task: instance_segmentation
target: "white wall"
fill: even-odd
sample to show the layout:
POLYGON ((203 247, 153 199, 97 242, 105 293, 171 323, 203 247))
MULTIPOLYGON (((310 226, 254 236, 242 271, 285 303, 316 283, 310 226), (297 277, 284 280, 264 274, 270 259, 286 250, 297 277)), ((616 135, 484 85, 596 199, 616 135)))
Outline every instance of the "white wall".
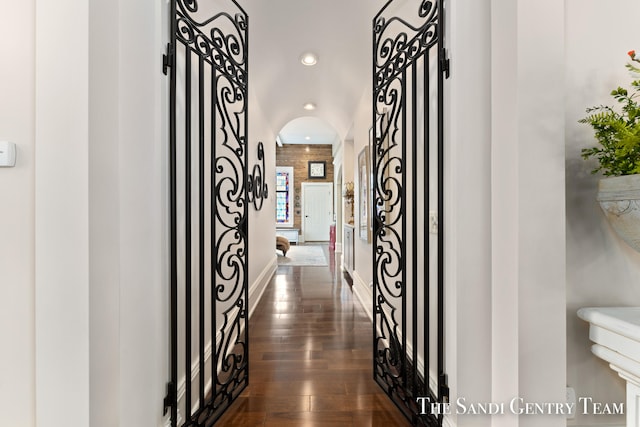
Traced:
POLYGON ((85 0, 67 0, 55 4, 44 1, 36 1, 36 153, 35 231, 36 243, 35 273, 36 277, 36 421, 39 426, 61 426, 68 415, 65 403, 74 402, 74 418, 79 425, 89 424, 89 258, 88 101, 88 14, 89 2, 85 0))
POLYGON ((121 387, 120 391, 121 425, 159 425, 162 420, 162 403, 168 378, 168 258, 168 207, 167 184, 168 180, 167 107, 166 86, 169 80, 161 72, 161 61, 166 39, 163 35, 167 26, 166 2, 161 0, 145 0, 133 2, 121 0, 119 4, 120 30, 118 39, 120 60, 118 69, 119 97, 119 153, 120 169, 117 177, 121 192, 120 201, 120 362, 121 387))
MULTIPOLYGON (((518 123, 518 266, 518 307, 519 395, 537 402, 563 402, 565 398, 566 369, 561 362, 566 359, 566 344, 564 308, 566 304, 565 219, 564 122, 562 115, 565 55, 564 44, 564 4, 556 0, 532 1, 518 1, 517 34, 509 33, 518 39, 517 107, 518 123), (544 31, 540 31, 540 22, 544 22, 544 31)), ((565 426, 563 417, 535 418, 522 416, 518 426, 565 426)), ((495 320, 501 325, 511 317, 506 316, 495 320)), ((494 359, 499 362, 505 355, 498 353, 494 359)), ((514 159, 507 156, 502 160, 510 163, 514 159)), ((502 263, 501 257, 496 257, 494 264, 502 263)), ((510 230, 505 230, 503 236, 510 236, 510 230)), ((494 211, 504 205, 494 206, 494 211)))
MULTIPOLYGON (((575 388, 577 396, 592 396, 597 402, 625 402, 625 383, 606 363, 591 354, 587 323, 577 318, 576 312, 581 306, 640 306, 640 255, 631 249, 615 235, 606 221, 596 201, 597 181, 599 177, 589 174, 594 165, 593 161, 586 162, 580 158, 580 149, 596 145, 590 126, 577 123, 584 116, 586 107, 602 104, 613 105, 609 92, 620 85, 627 87, 632 78, 624 66, 629 61, 626 52, 639 47, 640 33, 636 18, 640 13, 640 3, 634 0, 618 0, 612 4, 589 0, 566 0, 566 17, 567 69, 565 82, 566 88, 566 172, 567 214, 567 385, 575 388)), ((583 425, 624 424, 624 417, 583 416, 579 415, 570 425, 583 425)))
POLYGON ((371 305, 372 297, 372 291, 369 287, 369 284, 373 279, 372 241, 368 242, 360 238, 359 230, 360 218, 359 205, 360 207, 358 184, 358 156, 363 148, 368 147, 369 129, 371 128, 372 116, 372 94, 366 90, 361 99, 354 119, 353 134, 353 150, 350 157, 347 152, 351 147, 346 144, 344 160, 351 159, 350 165, 345 166, 345 176, 351 176, 348 180, 352 180, 355 186, 354 191, 354 224, 355 228, 354 237, 354 283, 355 291, 359 293, 361 297, 371 305))
MULTIPOLYGON (((277 256, 275 250, 275 243, 272 246, 265 242, 275 242, 275 198, 276 145, 275 138, 276 134, 266 121, 263 113, 253 94, 250 94, 248 115, 249 119, 249 128, 248 132, 249 142, 249 172, 252 173, 254 164, 260 163, 257 158, 257 147, 258 141, 263 142, 265 158, 264 180, 268 187, 268 197, 263 203, 261 210, 257 210, 250 203, 249 212, 249 231, 250 235, 249 248, 249 275, 250 309, 252 313, 259 300, 264 288, 275 271, 277 264, 277 256)), ((249 77, 249 88, 251 85, 251 73, 249 77)), ((260 71, 250 69, 250 73, 260 71)))
POLYGON ((166 154, 163 78, 159 60, 163 43, 161 33, 166 26, 162 16, 163 1, 105 3, 92 0, 78 0, 52 4, 48 2, 37 2, 36 97, 36 316, 36 412, 38 426, 67 426, 71 415, 77 425, 160 425, 162 421, 162 400, 168 375, 168 299, 166 265, 166 175, 163 170, 166 154))
MULTIPOLYGON (((354 173, 354 143, 353 139, 345 139, 342 145, 342 183, 351 182, 355 182, 354 173)), ((343 215, 342 220, 343 225, 342 229, 337 231, 341 236, 341 242, 344 242, 344 225, 349 223, 351 216, 351 207, 346 204, 344 197, 342 200, 343 205, 342 214, 343 215)), ((354 212, 354 219, 355 217, 355 210, 354 212)))
MULTIPOLYGON (((451 79, 445 82, 445 203, 444 207, 445 255, 446 346, 445 369, 448 375, 452 401, 461 396, 471 402, 492 401, 492 390, 491 247, 491 145, 490 132, 491 118, 490 89, 491 85, 490 20, 491 5, 489 1, 472 1, 453 2, 449 8, 448 44, 451 60, 451 79)), ((490 425, 488 418, 458 417, 458 426, 490 425)))
POLYGON ((121 386, 120 371, 120 311, 120 210, 120 188, 118 177, 120 167, 119 126, 119 85, 118 72, 120 64, 118 38, 114 38, 113 28, 119 27, 118 2, 92 2, 89 11, 89 88, 90 92, 89 99, 89 180, 90 184, 89 203, 90 240, 89 244, 90 282, 89 306, 90 310, 90 365, 93 372, 90 379, 90 422, 93 427, 117 425, 120 417, 119 391, 121 386))
POLYGON ((275 185, 276 163, 276 137, 279 129, 267 121, 265 113, 257 98, 253 89, 255 82, 263 80, 264 76, 264 70, 252 65, 252 52, 257 52, 264 48, 263 40, 257 37, 258 33, 251 31, 251 25, 256 25, 256 16, 252 16, 250 1, 245 4, 241 4, 247 12, 250 20, 249 39, 249 79, 248 83, 249 93, 248 114, 249 126, 248 130, 249 166, 250 172, 257 161, 257 141, 262 141, 264 145, 265 161, 264 179, 268 186, 268 197, 264 202, 261 210, 257 211, 250 204, 249 213, 249 231, 251 238, 249 245, 249 264, 250 308, 254 309, 268 281, 275 271, 277 264, 277 255, 275 251, 275 244, 271 245, 275 240, 275 206, 276 190, 275 185))
MULTIPOLYGON (((563 3, 551 0, 542 2, 494 0, 481 2, 461 1, 450 6, 450 51, 452 63, 449 104, 447 198, 445 225, 447 264, 447 366, 453 398, 463 397, 470 401, 504 401, 520 395, 534 402, 562 402, 565 390, 565 342, 564 329, 565 290, 564 233, 564 138, 563 103, 564 38, 563 3)), ((515 417, 499 415, 492 419, 458 415, 457 425, 494 426, 565 425, 563 417, 515 417)))
POLYGON ((343 171, 342 169, 344 153, 344 145, 342 141, 335 141, 333 147, 334 182, 334 205, 335 209, 334 216, 334 223, 336 228, 335 243, 335 252, 342 252, 343 217, 343 213, 345 200, 342 195, 343 189, 343 171))
POLYGON ((0 239, 0 339, 3 349, 0 356, 0 399, 1 403, 0 425, 31 427, 35 425, 35 347, 34 268, 35 258, 34 235, 34 170, 35 133, 34 129, 35 17, 34 1, 15 2, 8 0, 1 0, 0 5, 0 55, 3 65, 0 69, 0 140, 15 142, 17 149, 16 167, 12 168, 0 168, 0 222, 4 225, 0 239))

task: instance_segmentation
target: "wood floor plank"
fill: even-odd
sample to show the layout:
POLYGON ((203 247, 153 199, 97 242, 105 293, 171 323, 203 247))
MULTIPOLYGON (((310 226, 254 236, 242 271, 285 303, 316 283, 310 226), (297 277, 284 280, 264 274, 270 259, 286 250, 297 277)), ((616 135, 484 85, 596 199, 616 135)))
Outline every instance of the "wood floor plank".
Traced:
POLYGON ((359 412, 368 411, 388 411, 392 413, 395 411, 395 406, 385 395, 371 394, 363 395, 335 396, 311 396, 311 411, 355 411, 359 412))
POLYGON ((295 412, 279 413, 274 413, 268 414, 265 422, 265 426, 270 427, 287 427, 291 426, 300 427, 338 427, 353 426, 353 414, 349 411, 345 411, 341 412, 335 411, 330 413, 295 412))
POLYGON ((372 324, 365 311, 354 296, 349 283, 344 278, 333 260, 328 267, 279 267, 250 319, 249 336, 250 367, 248 387, 217 424, 223 426, 368 427, 373 426, 396 427, 409 427, 409 423, 372 378, 372 324))

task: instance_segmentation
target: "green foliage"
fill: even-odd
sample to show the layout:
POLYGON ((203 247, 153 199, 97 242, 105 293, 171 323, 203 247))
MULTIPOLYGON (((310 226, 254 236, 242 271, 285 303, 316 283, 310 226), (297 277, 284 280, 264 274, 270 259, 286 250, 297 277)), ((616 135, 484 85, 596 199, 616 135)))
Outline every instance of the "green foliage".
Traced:
MULTIPOLYGON (((640 106, 636 100, 640 91, 640 80, 636 80, 631 83, 631 93, 626 89, 619 87, 611 92, 611 96, 618 102, 618 109, 603 105, 586 109, 588 116, 578 121, 592 127, 599 146, 582 150, 582 158, 587 159, 593 157, 598 160, 599 165, 592 173, 602 172, 605 176, 615 176, 635 174, 640 173, 640 106)), ((640 74, 640 69, 628 63, 627 68, 631 71, 640 74)))

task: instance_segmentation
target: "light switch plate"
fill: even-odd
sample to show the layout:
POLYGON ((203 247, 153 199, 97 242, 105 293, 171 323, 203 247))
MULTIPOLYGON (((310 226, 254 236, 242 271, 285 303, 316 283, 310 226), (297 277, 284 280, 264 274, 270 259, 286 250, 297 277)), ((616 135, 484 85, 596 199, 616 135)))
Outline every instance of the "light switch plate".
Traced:
POLYGON ((435 211, 429 211, 429 232, 432 234, 438 234, 438 219, 437 212, 435 211))
POLYGON ((15 144, 7 141, 0 141, 0 167, 14 167, 15 165, 16 153, 15 144))

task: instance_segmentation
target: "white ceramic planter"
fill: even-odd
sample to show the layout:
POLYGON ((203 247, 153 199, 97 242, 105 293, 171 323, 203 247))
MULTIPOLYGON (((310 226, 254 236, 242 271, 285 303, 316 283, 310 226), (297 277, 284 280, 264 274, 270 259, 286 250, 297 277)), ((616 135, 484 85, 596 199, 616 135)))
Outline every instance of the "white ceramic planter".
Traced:
POLYGON ((621 238, 628 244, 637 251, 640 252, 640 174, 624 176, 604 178, 600 180, 597 199, 606 216, 612 227, 621 238))

